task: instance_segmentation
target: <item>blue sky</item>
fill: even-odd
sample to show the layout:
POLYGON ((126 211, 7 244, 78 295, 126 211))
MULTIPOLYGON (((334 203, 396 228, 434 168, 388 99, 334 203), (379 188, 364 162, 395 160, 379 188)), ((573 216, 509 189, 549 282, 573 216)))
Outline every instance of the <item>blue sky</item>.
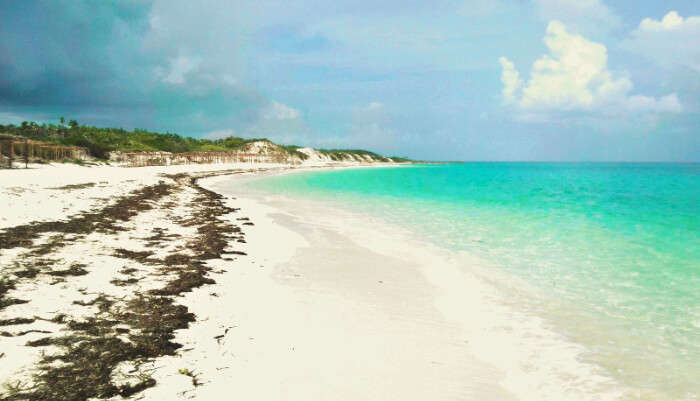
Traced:
POLYGON ((161 0, 145 1, 4 1, 0 5, 0 123, 18 123, 24 120, 55 122, 61 115, 91 125, 170 131, 197 137, 267 137, 280 142, 319 147, 362 147, 393 155, 440 160, 700 161, 700 5, 697 1, 577 0, 418 1, 414 0, 359 1, 312 0, 200 1, 161 0))

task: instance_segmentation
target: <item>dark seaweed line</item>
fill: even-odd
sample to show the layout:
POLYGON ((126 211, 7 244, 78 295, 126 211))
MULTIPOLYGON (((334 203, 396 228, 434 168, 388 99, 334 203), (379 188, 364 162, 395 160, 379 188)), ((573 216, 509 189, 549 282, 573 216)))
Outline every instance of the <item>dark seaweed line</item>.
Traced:
MULTIPOLYGON (((67 235, 73 235, 81 237, 94 232, 112 233, 124 230, 118 223, 127 221, 141 212, 152 209, 152 202, 155 202, 172 193, 175 186, 162 182, 158 184, 145 187, 134 191, 130 194, 117 199, 115 203, 98 210, 83 213, 65 220, 33 222, 23 225, 8 228, 0 232, 0 249, 9 249, 19 247, 29 248, 27 255, 33 257, 46 255, 54 252, 65 245, 67 235), (47 243, 35 246, 34 241, 41 235, 46 233, 57 233, 47 243)), ((7 293, 15 288, 19 280, 34 278, 39 271, 33 263, 24 270, 19 271, 16 278, 0 277, 0 310, 11 305, 25 303, 29 301, 7 297, 7 293)))
POLYGON ((0 249, 9 249, 19 247, 25 247, 32 248, 34 240, 42 234, 50 232, 84 235, 95 231, 109 233, 124 230, 117 223, 127 221, 139 213, 153 208, 149 201, 157 201, 172 192, 173 185, 162 182, 155 185, 145 187, 135 191, 128 195, 118 198, 115 203, 100 210, 83 213, 65 220, 33 222, 28 224, 8 228, 0 232, 0 249))
MULTIPOLYGON (((168 177, 195 190, 198 196, 189 203, 193 216, 180 224, 197 227, 197 236, 187 244, 195 256, 173 253, 162 259, 153 258, 150 254, 117 250, 117 257, 133 259, 153 265, 155 269, 175 276, 161 288, 142 293, 136 292, 134 298, 122 303, 103 295, 86 304, 98 305, 99 313, 83 322, 67 321, 61 316, 55 318, 73 332, 68 335, 44 338, 26 344, 32 346, 57 345, 63 352, 57 355, 45 356, 39 365, 39 371, 31 388, 13 387, 8 395, 0 398, 7 401, 28 400, 61 400, 76 401, 91 398, 109 398, 117 395, 128 396, 155 385, 155 380, 147 375, 140 375, 135 384, 116 385, 110 380, 115 367, 121 362, 132 361, 137 365, 156 357, 175 354, 182 345, 172 342, 175 330, 187 328, 196 317, 184 306, 175 304, 173 297, 206 284, 213 284, 206 261, 221 258, 229 244, 229 239, 243 240, 243 234, 238 226, 226 221, 221 217, 238 210, 225 206, 222 196, 197 185, 197 179, 207 175, 196 177, 181 175, 168 177), (119 338, 120 333, 128 336, 128 342, 119 338), (53 366, 57 361, 63 364, 53 366)), ((86 234, 93 228, 102 228, 107 232, 115 232, 122 228, 114 224, 115 220, 126 221, 141 211, 152 208, 144 205, 146 200, 159 199, 173 192, 173 187, 161 183, 133 196, 140 199, 140 206, 128 201, 119 201, 106 212, 78 217, 79 223, 64 222, 40 223, 13 230, 21 235, 19 243, 32 240, 44 232, 54 231, 57 225, 71 233, 86 234), (111 216, 104 219, 96 215, 111 216)), ((0 248, 12 244, 0 235, 0 248)), ((169 238, 157 238, 163 242, 169 238)))

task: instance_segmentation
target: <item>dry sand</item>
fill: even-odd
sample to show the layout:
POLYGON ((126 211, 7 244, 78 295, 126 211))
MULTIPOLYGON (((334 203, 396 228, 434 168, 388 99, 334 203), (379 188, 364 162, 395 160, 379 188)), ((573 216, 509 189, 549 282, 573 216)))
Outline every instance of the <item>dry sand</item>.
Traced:
MULTIPOLYGON (((310 202, 291 201, 280 196, 243 193, 239 183, 253 173, 200 179, 199 184, 224 195, 225 205, 241 210, 221 216, 241 229, 246 242, 233 242, 227 250, 246 253, 224 254, 205 263, 212 269, 207 276, 216 281, 177 295, 174 300, 197 316, 188 328, 176 330, 173 341, 183 346, 171 355, 162 356, 137 364, 122 362, 111 376, 115 383, 136 383, 148 374, 157 384, 129 397, 134 399, 165 400, 183 399, 328 400, 506 400, 514 398, 500 386, 505 374, 473 357, 468 341, 475 337, 449 312, 464 302, 478 302, 478 291, 448 300, 444 289, 455 275, 455 265, 434 250, 415 246, 409 234, 362 216, 310 202)), ((149 274, 149 263, 137 263, 139 283, 122 287, 110 282, 116 278, 124 279, 124 260, 114 256, 115 249, 149 251, 145 240, 157 228, 179 237, 161 244, 151 257, 160 259, 173 252, 187 253, 187 243, 197 237, 196 228, 177 223, 193 213, 192 201, 198 196, 197 190, 189 187, 164 197, 122 224, 125 230, 113 233, 93 233, 70 241, 54 255, 63 267, 82 262, 88 273, 56 283, 47 277, 23 281, 8 295, 31 302, 0 308, 0 320, 34 315, 49 319, 63 313, 80 322, 100 313, 97 308, 75 305, 74 300, 89 301, 100 293, 120 300, 163 286, 167 277, 149 274)), ((0 171, 0 229, 40 220, 55 220, 108 204, 116 197, 165 179, 158 174, 236 169, 249 170, 249 165, 145 167, 139 169, 61 166, 22 171, 0 171)), ((0 328, 16 336, 0 338, 0 382, 28 387, 44 352, 61 353, 56 347, 26 347, 26 342, 65 333, 65 326, 39 319, 32 323, 0 328), (51 332, 16 335, 30 329, 51 332)), ((27 250, 22 248, 0 250, 2 273, 27 250)), ((474 305, 461 305, 465 309, 480 313, 474 305)), ((278 170, 286 166, 254 166, 278 170)), ((12 394, 7 386, 0 394, 12 394)), ((47 235, 34 242, 48 241, 47 235)))

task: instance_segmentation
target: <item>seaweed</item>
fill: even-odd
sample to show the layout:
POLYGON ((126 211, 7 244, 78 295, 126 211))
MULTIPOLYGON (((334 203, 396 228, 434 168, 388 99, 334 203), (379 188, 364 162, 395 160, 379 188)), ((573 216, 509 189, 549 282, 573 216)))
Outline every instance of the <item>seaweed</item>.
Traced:
MULTIPOLYGON (((7 249, 19 247, 33 247, 33 241, 42 234, 49 232, 84 235, 97 231, 102 232, 115 232, 125 230, 117 224, 126 221, 141 212, 152 208, 150 201, 155 201, 171 193, 173 189, 172 185, 161 182, 159 184, 148 186, 134 191, 130 194, 119 198, 114 204, 107 206, 100 210, 82 213, 67 220, 61 220, 37 222, 6 228, 0 235, 0 249, 7 249)), ((49 245, 42 245, 41 251, 48 253, 63 244, 62 238, 58 238, 49 245)))
POLYGON ((201 270, 194 270, 192 271, 180 271, 177 278, 171 281, 163 288, 149 291, 149 293, 154 295, 171 296, 179 295, 185 292, 189 292, 196 288, 206 284, 215 284, 214 280, 206 276, 206 272, 201 270))
POLYGON ((119 248, 114 250, 114 256, 120 258, 133 260, 143 264, 155 264, 160 262, 156 259, 151 257, 154 253, 151 251, 133 251, 122 248, 119 248))
POLYGON ((59 277, 72 276, 79 276, 88 274, 88 271, 83 268, 87 266, 85 264, 73 263, 68 269, 62 270, 58 270, 47 272, 48 275, 59 277))
POLYGON ((116 286, 123 286, 132 285, 137 283, 140 281, 136 278, 122 279, 116 279, 116 278, 112 280, 111 279, 110 283, 116 286))
MULTIPOLYGON (((81 320, 72 320, 64 315, 57 315, 50 321, 65 325, 69 332, 61 336, 47 337, 27 342, 28 347, 58 346, 58 353, 43 354, 33 381, 27 386, 16 384, 4 399, 9 401, 30 400, 55 400, 80 401, 133 395, 155 385, 156 381, 148 375, 136 374, 136 383, 118 385, 111 379, 118 364, 129 361, 137 366, 146 361, 166 355, 175 355, 182 346, 174 341, 176 330, 185 329, 197 318, 188 308, 175 302, 177 296, 202 286, 216 283, 209 275, 212 270, 205 261, 222 257, 224 253, 244 254, 244 252, 227 250, 232 239, 243 240, 240 227, 220 217, 239 210, 225 205, 222 196, 197 185, 197 178, 182 174, 168 177, 195 190, 198 194, 188 205, 193 211, 191 217, 178 223, 196 227, 196 236, 186 244, 192 254, 171 253, 161 259, 155 257, 153 251, 133 251, 121 248, 115 250, 113 256, 152 266, 170 277, 162 287, 142 293, 135 291, 130 299, 120 300, 101 294, 89 301, 73 301, 79 306, 97 306, 98 312, 94 315, 81 320)), ((162 183, 135 192, 98 212, 85 213, 67 221, 35 223, 10 229, 0 234, 0 249, 22 246, 31 246, 34 240, 44 232, 84 235, 96 230, 111 233, 123 230, 118 224, 151 207, 150 202, 160 199, 176 190, 176 186, 162 183)), ((44 255, 52 252, 66 241, 66 236, 54 236, 49 243, 33 247, 34 256, 44 255)), ((75 264, 64 270, 50 270, 46 274, 62 278, 87 273, 83 265, 75 264)), ((178 237, 160 229, 145 240, 155 243, 178 237)), ((15 280, 0 280, 0 301, 6 301, 5 294, 15 287, 15 280)), ((45 272, 32 265, 24 269, 18 277, 29 278, 45 272)), ((136 276, 123 280, 116 278, 110 282, 115 285, 126 285, 138 283, 136 276)), ((185 369, 181 373, 191 377, 193 385, 198 386, 201 382, 193 371, 185 369)), ((139 270, 125 266, 119 273, 130 275, 139 270)), ((40 268, 50 264, 51 260, 45 260, 40 268)))
POLYGON ((104 294, 100 294, 92 300, 87 302, 81 301, 73 301, 73 304, 84 306, 88 306, 97 305, 99 311, 103 313, 109 311, 112 305, 114 305, 115 301, 104 294))
POLYGON ((10 319, 6 319, 0 320, 0 326, 8 326, 15 325, 28 324, 32 323, 37 319, 31 318, 14 318, 10 319))
POLYGON ((12 305, 28 303, 28 300, 19 299, 6 296, 11 290, 15 289, 17 280, 6 279, 0 279, 0 310, 12 305))
POLYGON ((93 187, 97 184, 93 182, 89 182, 91 183, 76 184, 72 184, 59 187, 53 187, 47 189, 62 190, 75 190, 89 188, 93 187))

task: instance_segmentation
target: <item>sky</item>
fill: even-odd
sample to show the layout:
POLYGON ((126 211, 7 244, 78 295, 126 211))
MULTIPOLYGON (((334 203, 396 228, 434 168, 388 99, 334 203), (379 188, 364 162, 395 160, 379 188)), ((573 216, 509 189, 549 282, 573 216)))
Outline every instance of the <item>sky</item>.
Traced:
POLYGON ((3 0, 0 4, 0 124, 32 121, 57 123, 61 115, 88 125, 145 129, 203 138, 266 137, 281 143, 326 148, 364 148, 386 154, 428 160, 621 161, 700 161, 700 3, 696 0, 430 0, 254 0, 134 0, 112 1, 70 0, 34 1, 3 0))

